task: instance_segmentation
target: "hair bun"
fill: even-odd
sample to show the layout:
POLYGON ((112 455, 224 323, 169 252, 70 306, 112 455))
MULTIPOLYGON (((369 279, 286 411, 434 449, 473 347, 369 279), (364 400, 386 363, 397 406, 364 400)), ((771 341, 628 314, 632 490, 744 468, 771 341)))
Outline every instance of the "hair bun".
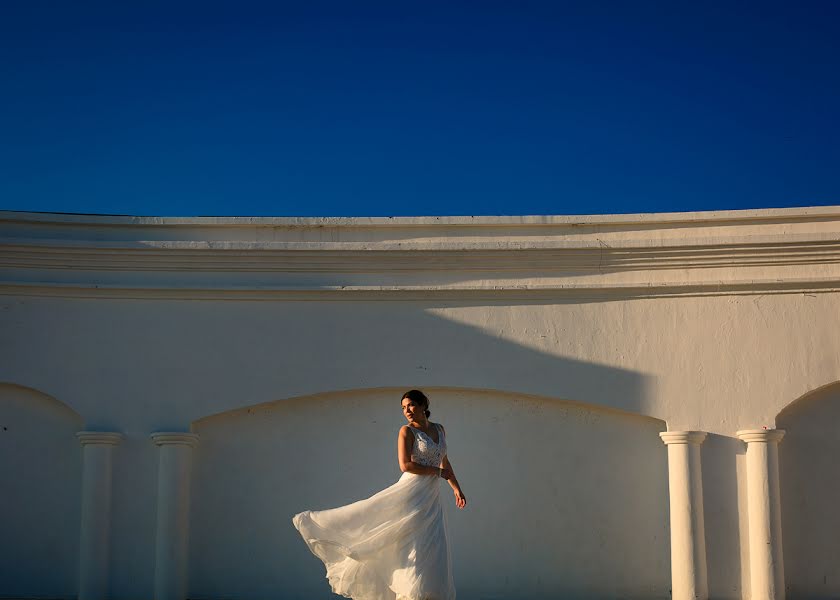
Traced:
POLYGON ((431 413, 429 409, 425 410, 425 414, 427 418, 429 417, 431 413))

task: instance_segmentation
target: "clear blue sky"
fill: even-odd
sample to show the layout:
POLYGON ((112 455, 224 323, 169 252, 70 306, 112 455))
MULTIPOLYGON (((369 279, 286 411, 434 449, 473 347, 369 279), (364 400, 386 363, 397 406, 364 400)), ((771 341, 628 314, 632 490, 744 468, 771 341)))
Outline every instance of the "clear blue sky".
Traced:
POLYGON ((144 215, 422 215, 569 214, 671 211, 840 204, 840 2, 661 2, 391 1, 203 2, 81 2, 29 0, 3 3, 0 14, 0 209, 144 215))

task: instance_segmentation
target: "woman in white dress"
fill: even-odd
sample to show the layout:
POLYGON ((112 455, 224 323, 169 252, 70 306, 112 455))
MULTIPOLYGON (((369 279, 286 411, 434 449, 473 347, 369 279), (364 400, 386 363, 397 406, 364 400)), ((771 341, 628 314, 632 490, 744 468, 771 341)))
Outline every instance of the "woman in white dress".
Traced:
POLYGON ((305 511, 293 516, 293 522, 311 551, 325 564, 327 577, 333 592, 357 600, 453 600, 455 596, 445 515, 441 506, 439 478, 445 479, 454 491, 456 507, 464 509, 466 500, 446 454, 446 440, 443 426, 429 421, 428 399, 420 390, 409 390, 401 399, 402 411, 409 424, 399 429, 398 458, 402 475, 396 483, 368 498, 342 507, 320 511, 305 511))

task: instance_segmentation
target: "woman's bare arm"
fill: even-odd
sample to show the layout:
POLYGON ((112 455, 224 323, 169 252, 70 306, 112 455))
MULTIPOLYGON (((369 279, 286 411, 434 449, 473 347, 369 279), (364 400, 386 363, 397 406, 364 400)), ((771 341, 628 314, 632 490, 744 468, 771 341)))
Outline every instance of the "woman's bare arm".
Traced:
MULTIPOLYGON (((443 475, 452 488, 456 499, 456 506, 463 509, 466 505, 466 498, 462 491, 459 483, 457 479, 453 468, 446 454, 442 460, 443 475)), ((439 426, 443 429, 442 425, 439 426)))
POLYGON ((400 429, 398 441, 398 459, 401 471, 422 475, 429 475, 440 476, 442 471, 441 468, 422 465, 415 463, 411 460, 411 455, 414 442, 414 436, 409 427, 404 425, 400 429))

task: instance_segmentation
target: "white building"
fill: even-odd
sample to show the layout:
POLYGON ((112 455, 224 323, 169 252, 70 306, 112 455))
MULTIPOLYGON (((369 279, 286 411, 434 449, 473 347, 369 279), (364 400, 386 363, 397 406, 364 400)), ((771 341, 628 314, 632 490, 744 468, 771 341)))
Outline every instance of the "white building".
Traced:
POLYGON ((397 479, 396 442, 401 392, 417 387, 429 394, 433 419, 447 426, 451 459, 470 503, 464 512, 447 502, 459 598, 669 598, 822 598, 840 596, 840 207, 828 208, 584 217, 278 219, 274 218, 148 218, 0 212, 0 597, 140 600, 330 598, 321 563, 309 553, 289 520, 296 511, 340 506, 383 488, 397 479))

